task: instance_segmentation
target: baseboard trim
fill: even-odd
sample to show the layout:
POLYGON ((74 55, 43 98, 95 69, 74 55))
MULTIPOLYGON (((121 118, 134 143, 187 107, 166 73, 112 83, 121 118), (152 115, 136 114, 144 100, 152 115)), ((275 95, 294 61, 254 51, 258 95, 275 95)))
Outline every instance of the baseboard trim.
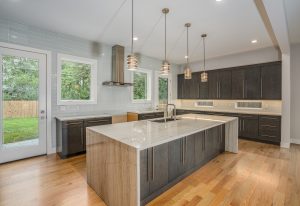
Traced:
POLYGON ((300 144, 300 139, 292 138, 291 139, 291 143, 294 144, 300 144))
POLYGON ((281 142, 280 145, 280 147, 285 148, 290 148, 290 142, 281 142))

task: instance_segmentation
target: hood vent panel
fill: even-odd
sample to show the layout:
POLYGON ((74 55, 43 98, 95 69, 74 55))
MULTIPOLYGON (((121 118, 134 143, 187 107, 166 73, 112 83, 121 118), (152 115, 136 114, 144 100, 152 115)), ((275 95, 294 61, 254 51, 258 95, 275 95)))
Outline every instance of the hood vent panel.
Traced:
POLYGON ((112 47, 112 81, 107 81, 103 82, 103 85, 106 86, 115 86, 124 87, 133 86, 133 83, 125 83, 124 80, 124 47, 119 45, 116 45, 112 47))

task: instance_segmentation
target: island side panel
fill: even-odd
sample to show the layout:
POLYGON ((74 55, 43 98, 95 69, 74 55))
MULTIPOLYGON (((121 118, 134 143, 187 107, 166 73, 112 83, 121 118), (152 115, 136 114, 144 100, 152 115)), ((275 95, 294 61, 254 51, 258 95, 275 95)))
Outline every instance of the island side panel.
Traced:
POLYGON ((137 155, 138 153, 136 149, 93 131, 88 128, 86 137, 87 145, 86 160, 87 158, 87 182, 108 206, 138 206, 138 192, 137 155))
POLYGON ((226 151, 234 153, 238 153, 238 119, 236 118, 235 120, 225 123, 225 151, 226 151))

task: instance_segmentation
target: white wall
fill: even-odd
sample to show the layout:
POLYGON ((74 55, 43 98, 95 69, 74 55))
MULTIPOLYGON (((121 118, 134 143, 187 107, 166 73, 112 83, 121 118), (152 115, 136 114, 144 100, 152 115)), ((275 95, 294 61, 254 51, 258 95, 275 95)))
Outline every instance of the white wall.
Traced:
MULTIPOLYGON (((208 59, 206 62, 206 69, 209 70, 225 68, 239 66, 255 64, 269 62, 275 61, 279 61, 281 58, 279 51, 272 47, 269 48, 266 48, 258 50, 252 51, 236 54, 224 56, 217 58, 208 59)), ((197 62, 191 63, 191 67, 193 71, 198 71, 203 70, 203 62, 201 61, 197 62)), ((181 74, 183 71, 183 66, 181 69, 181 74)))
POLYGON ((296 45, 292 45, 291 50, 291 143, 295 143, 300 144, 300 125, 299 127, 300 119, 300 91, 299 93, 300 85, 300 44, 294 44, 296 45))
MULTIPOLYGON (((102 82, 105 81, 111 80, 111 45, 107 45, 96 43, 68 35, 57 33, 18 23, 0 19, 0 42, 3 42, 15 44, 51 51, 52 55, 51 64, 52 62, 51 75, 51 85, 52 90, 51 94, 52 112, 52 117, 64 115, 106 113, 122 113, 131 110, 138 110, 153 107, 153 101, 147 104, 133 104, 131 101, 131 88, 111 87, 102 86, 102 82), (57 87, 57 67, 57 53, 63 53, 71 55, 97 59, 98 61, 98 75, 97 79, 98 97, 98 103, 94 105, 57 106, 57 99, 56 91, 57 87)), ((141 55, 139 64, 143 69, 159 70, 161 65, 161 60, 155 59, 141 55)), ((56 143, 55 120, 56 119, 52 118, 52 147, 54 148, 56 143)), ((125 71, 125 82, 132 82, 131 77, 132 76, 130 71, 125 71)), ((176 75, 179 67, 176 65, 172 65, 173 77, 177 80, 176 75)), ((173 81, 174 85, 173 88, 177 88, 177 81, 173 81)), ((154 90, 152 90, 152 97, 154 97, 154 90)), ((176 89, 173 93, 176 94, 176 89)))

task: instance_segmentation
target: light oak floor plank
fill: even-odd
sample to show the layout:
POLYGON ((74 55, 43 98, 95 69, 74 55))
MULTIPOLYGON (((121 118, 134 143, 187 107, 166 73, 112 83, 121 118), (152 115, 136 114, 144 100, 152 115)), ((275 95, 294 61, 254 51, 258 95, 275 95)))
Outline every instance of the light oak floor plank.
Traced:
MULTIPOLYGON (((185 206, 224 206, 228 205, 235 206, 239 205, 252 206, 300 206, 300 145, 292 145, 290 149, 284 149, 277 146, 243 140, 239 140, 239 154, 235 154, 225 153, 220 155, 148 204, 150 206, 172 206, 176 205, 185 206)), ((86 184, 86 171, 85 154, 64 160, 59 159, 56 155, 51 155, 32 158, 0 165, 0 206, 102 206, 106 206, 103 202, 90 187, 86 184)))

